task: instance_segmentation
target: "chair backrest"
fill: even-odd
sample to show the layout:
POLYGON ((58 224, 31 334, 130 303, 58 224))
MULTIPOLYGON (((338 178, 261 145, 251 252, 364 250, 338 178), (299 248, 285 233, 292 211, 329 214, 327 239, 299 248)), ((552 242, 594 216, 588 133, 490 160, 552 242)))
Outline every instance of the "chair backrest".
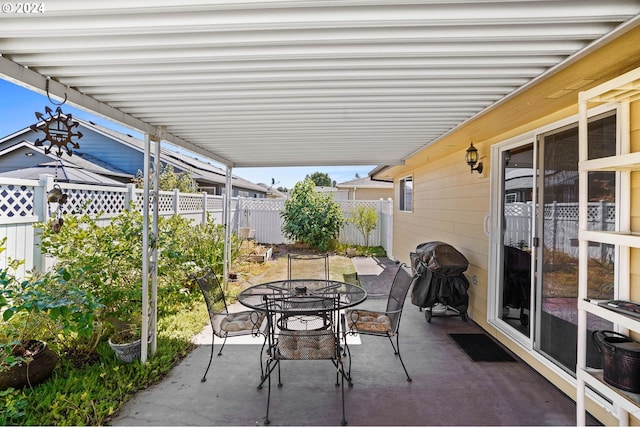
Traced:
POLYGON ((219 300, 223 301, 224 307, 224 312, 228 312, 224 291, 215 273, 211 268, 207 268, 202 276, 195 278, 198 284, 205 300, 210 316, 214 311, 214 303, 219 300))
POLYGON ((328 254, 290 254, 288 256, 288 280, 297 279, 320 279, 329 280, 329 261, 328 254))
POLYGON ((268 342, 270 347, 275 346, 276 350, 271 356, 276 359, 306 360, 329 359, 337 358, 340 348, 338 344, 339 329, 339 295, 330 296, 318 296, 314 295, 294 296, 288 296, 264 295, 264 299, 268 321, 268 342))
POLYGON ((400 264, 393 280, 388 298, 386 309, 387 315, 390 319, 392 324, 392 330, 396 333, 399 326, 400 319, 406 297, 412 282, 412 276, 405 270, 405 264, 400 264))

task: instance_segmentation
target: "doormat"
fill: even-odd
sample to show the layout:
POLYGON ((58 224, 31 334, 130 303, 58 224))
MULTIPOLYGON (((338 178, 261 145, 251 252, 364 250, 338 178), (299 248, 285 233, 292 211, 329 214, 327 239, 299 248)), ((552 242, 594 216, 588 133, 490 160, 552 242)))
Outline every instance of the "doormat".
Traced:
POLYGON ((452 338, 469 356, 473 361, 494 362, 511 362, 515 360, 510 354, 491 338, 485 334, 449 334, 452 338))

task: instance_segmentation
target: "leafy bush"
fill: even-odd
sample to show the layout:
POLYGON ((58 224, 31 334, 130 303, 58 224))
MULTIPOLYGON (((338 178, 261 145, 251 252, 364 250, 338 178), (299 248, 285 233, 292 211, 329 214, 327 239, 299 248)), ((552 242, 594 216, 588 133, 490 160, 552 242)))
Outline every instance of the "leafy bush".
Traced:
POLYGON ((374 230, 377 225, 378 219, 378 215, 377 210, 371 207, 359 206, 353 210, 352 215, 348 220, 360 231, 364 238, 365 246, 369 246, 369 236, 372 230, 374 230))
POLYGON ((284 210, 280 214, 284 221, 282 229, 283 233, 286 237, 299 243, 303 243, 323 251, 328 250, 338 236, 341 228, 344 224, 345 220, 339 205, 333 200, 332 195, 319 193, 315 189, 315 183, 310 179, 306 179, 297 183, 289 194, 289 198, 285 202, 284 210))
POLYGON ((69 348, 80 349, 86 353, 94 352, 101 334, 95 315, 102 307, 90 293, 67 284, 66 280, 69 276, 64 270, 52 272, 42 275, 34 275, 20 281, 14 276, 13 268, 20 263, 10 260, 8 267, 0 270, 0 311, 3 315, 0 324, 0 371, 22 363, 27 360, 14 351, 27 341, 32 339, 45 341, 53 348, 65 353, 69 348))
MULTIPOLYGON (((142 215, 130 209, 112 219, 110 224, 102 226, 88 215, 65 215, 63 227, 57 233, 44 224, 39 224, 42 253, 56 257, 56 270, 17 281, 10 267, 0 272, 0 311, 7 320, 0 320, 0 342, 11 342, 22 336, 52 339, 59 353, 72 348, 87 352, 95 350, 91 363, 76 364, 77 358, 63 357, 50 379, 34 387, 0 392, 0 424, 39 425, 104 425, 129 397, 161 379, 193 346, 190 339, 208 323, 208 315, 199 292, 191 292, 192 282, 188 276, 210 264, 219 275, 222 268, 224 228, 209 220, 203 225, 194 226, 190 220, 177 216, 159 219, 159 234, 151 242, 158 250, 158 352, 145 364, 135 363, 124 365, 118 361, 104 339, 99 339, 109 331, 101 327, 108 316, 133 321, 141 313, 142 215)), ((238 243, 235 239, 231 258, 238 253, 238 243)), ((13 261, 14 269, 21 262, 13 261)))
MULTIPOLYGON (((102 226, 88 214, 64 216, 64 225, 58 233, 40 224, 42 253, 56 257, 56 268, 66 270, 68 284, 90 292, 105 306, 102 318, 119 329, 134 325, 139 325, 141 313, 143 215, 133 209, 128 209, 112 219, 108 224, 102 226)), ((160 303, 165 298, 183 298, 194 289, 189 275, 209 265, 221 272, 224 237, 224 228, 209 221, 202 225, 194 226, 191 220, 177 215, 166 218, 160 217, 158 221, 158 237, 150 240, 150 244, 158 248, 158 309, 160 315, 165 305, 160 303)))
MULTIPOLYGON (((164 191, 172 191, 177 188, 180 192, 189 193, 193 193, 198 191, 198 186, 196 181, 192 177, 191 172, 175 172, 173 166, 166 164, 162 164, 160 169, 159 182, 159 190, 164 191)), ((132 180, 137 188, 143 188, 144 184, 144 175, 142 171, 138 170, 135 177, 132 180)))
POLYGON ((11 389, 0 393, 0 425, 108 425, 112 415, 120 409, 123 404, 138 391, 146 388, 162 379, 194 346, 191 342, 191 337, 201 331, 208 320, 207 310, 201 300, 192 296, 185 302, 167 301, 167 312, 174 312, 159 318, 159 332, 157 353, 144 364, 137 362, 130 364, 121 364, 104 341, 100 343, 97 349, 99 357, 96 363, 79 368, 67 359, 62 358, 52 377, 45 382, 33 387, 20 390, 11 389))
MULTIPOLYGON (((192 262, 196 271, 192 272, 197 273, 202 269, 210 266, 219 277, 223 275, 225 229, 223 225, 214 223, 208 215, 206 223, 198 224, 185 231, 183 235, 183 241, 180 249, 187 260, 192 262)), ((230 243, 231 247, 231 262, 237 259, 240 251, 241 240, 234 234, 232 234, 230 243)))

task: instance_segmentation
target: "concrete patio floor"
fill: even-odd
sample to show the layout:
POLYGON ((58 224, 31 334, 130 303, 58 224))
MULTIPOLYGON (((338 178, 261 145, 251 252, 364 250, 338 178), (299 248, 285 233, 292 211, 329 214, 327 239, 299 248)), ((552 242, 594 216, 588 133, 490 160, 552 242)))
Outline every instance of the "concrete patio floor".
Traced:
MULTIPOLYGON (((523 362, 473 362, 450 337, 448 333, 482 333, 481 329, 471 321, 465 322, 459 317, 434 317, 431 323, 426 322, 424 314, 407 299, 402 317, 400 345, 403 358, 413 381, 408 382, 388 340, 361 335, 359 343, 350 345, 353 361, 353 387, 345 387, 346 418, 349 425, 575 425, 576 413, 575 403, 523 362)), ((234 343, 228 342, 221 357, 215 356, 206 383, 200 381, 209 358, 210 346, 202 343, 192 352, 160 383, 138 393, 112 420, 112 425, 263 425, 266 407, 267 389, 258 390, 260 339, 251 344, 251 337, 234 343)), ((270 416, 272 425, 341 425, 340 387, 335 387, 335 369, 329 361, 291 361, 282 363, 282 388, 272 385, 270 416)), ((378 294, 395 270, 393 263, 385 259, 353 259, 361 281, 371 294, 378 294)), ((386 299, 372 298, 359 307, 383 309, 386 299)), ((203 343, 210 342, 208 327, 198 339, 203 343)))

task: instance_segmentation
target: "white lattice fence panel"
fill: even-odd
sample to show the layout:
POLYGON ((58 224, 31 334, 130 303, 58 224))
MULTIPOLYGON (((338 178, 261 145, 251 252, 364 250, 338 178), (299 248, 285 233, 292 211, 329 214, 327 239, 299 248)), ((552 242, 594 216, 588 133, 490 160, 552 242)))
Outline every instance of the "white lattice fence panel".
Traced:
POLYGON ((531 205, 526 203, 518 202, 514 202, 505 204, 504 209, 504 216, 530 216, 531 205))
POLYGON ((194 194, 188 193, 190 194, 181 194, 179 198, 179 212, 194 212, 203 210, 203 197, 201 194, 193 193, 194 194))
POLYGON ((272 199, 264 198, 266 199, 242 198, 240 202, 241 209, 247 210, 272 211, 280 211, 284 209, 285 199, 272 199))
MULTIPOLYGON (((172 214, 174 211, 174 196, 173 192, 167 192, 161 191, 159 195, 158 202, 158 210, 159 214, 172 214)), ((133 198, 133 202, 134 208, 141 212, 143 210, 144 202, 144 191, 136 191, 133 198)), ((153 196, 150 192, 149 208, 151 213, 153 210, 153 196)))
POLYGON ((162 214, 167 213, 174 213, 174 196, 173 192, 169 192, 161 191, 158 198, 158 212, 162 214))
POLYGON ((372 208, 377 210, 379 207, 379 202, 374 200, 350 200, 346 201, 336 201, 340 205, 343 212, 349 214, 345 216, 351 216, 351 212, 355 209, 359 207, 363 207, 372 208))
POLYGON ((544 205, 543 214, 544 212, 544 219, 569 219, 569 220, 578 218, 578 204, 553 203, 549 203, 544 205))
MULTIPOLYGON (((67 202, 60 207, 60 212, 69 213, 85 213, 93 215, 100 213, 108 215, 117 215, 126 208, 126 190, 121 191, 111 190, 99 190, 68 188, 64 188, 63 191, 67 196, 67 202)), ((50 208, 54 210, 57 204, 51 204, 50 208)))
POLYGON ((505 204, 504 209, 505 230, 504 235, 504 244, 508 246, 528 247, 531 241, 532 205, 528 203, 516 202, 505 204))
POLYGON ((134 194, 133 200, 132 201, 134 208, 138 210, 138 211, 142 211, 144 203, 144 193, 141 191, 136 191, 134 194))
POLYGON ((616 213, 616 207, 614 203, 607 203, 605 209, 605 214, 606 222, 609 223, 615 223, 616 213))
POLYGON ((0 216, 9 218, 18 217, 35 216, 34 203, 35 187, 26 185, 4 184, 0 184, 0 216))

